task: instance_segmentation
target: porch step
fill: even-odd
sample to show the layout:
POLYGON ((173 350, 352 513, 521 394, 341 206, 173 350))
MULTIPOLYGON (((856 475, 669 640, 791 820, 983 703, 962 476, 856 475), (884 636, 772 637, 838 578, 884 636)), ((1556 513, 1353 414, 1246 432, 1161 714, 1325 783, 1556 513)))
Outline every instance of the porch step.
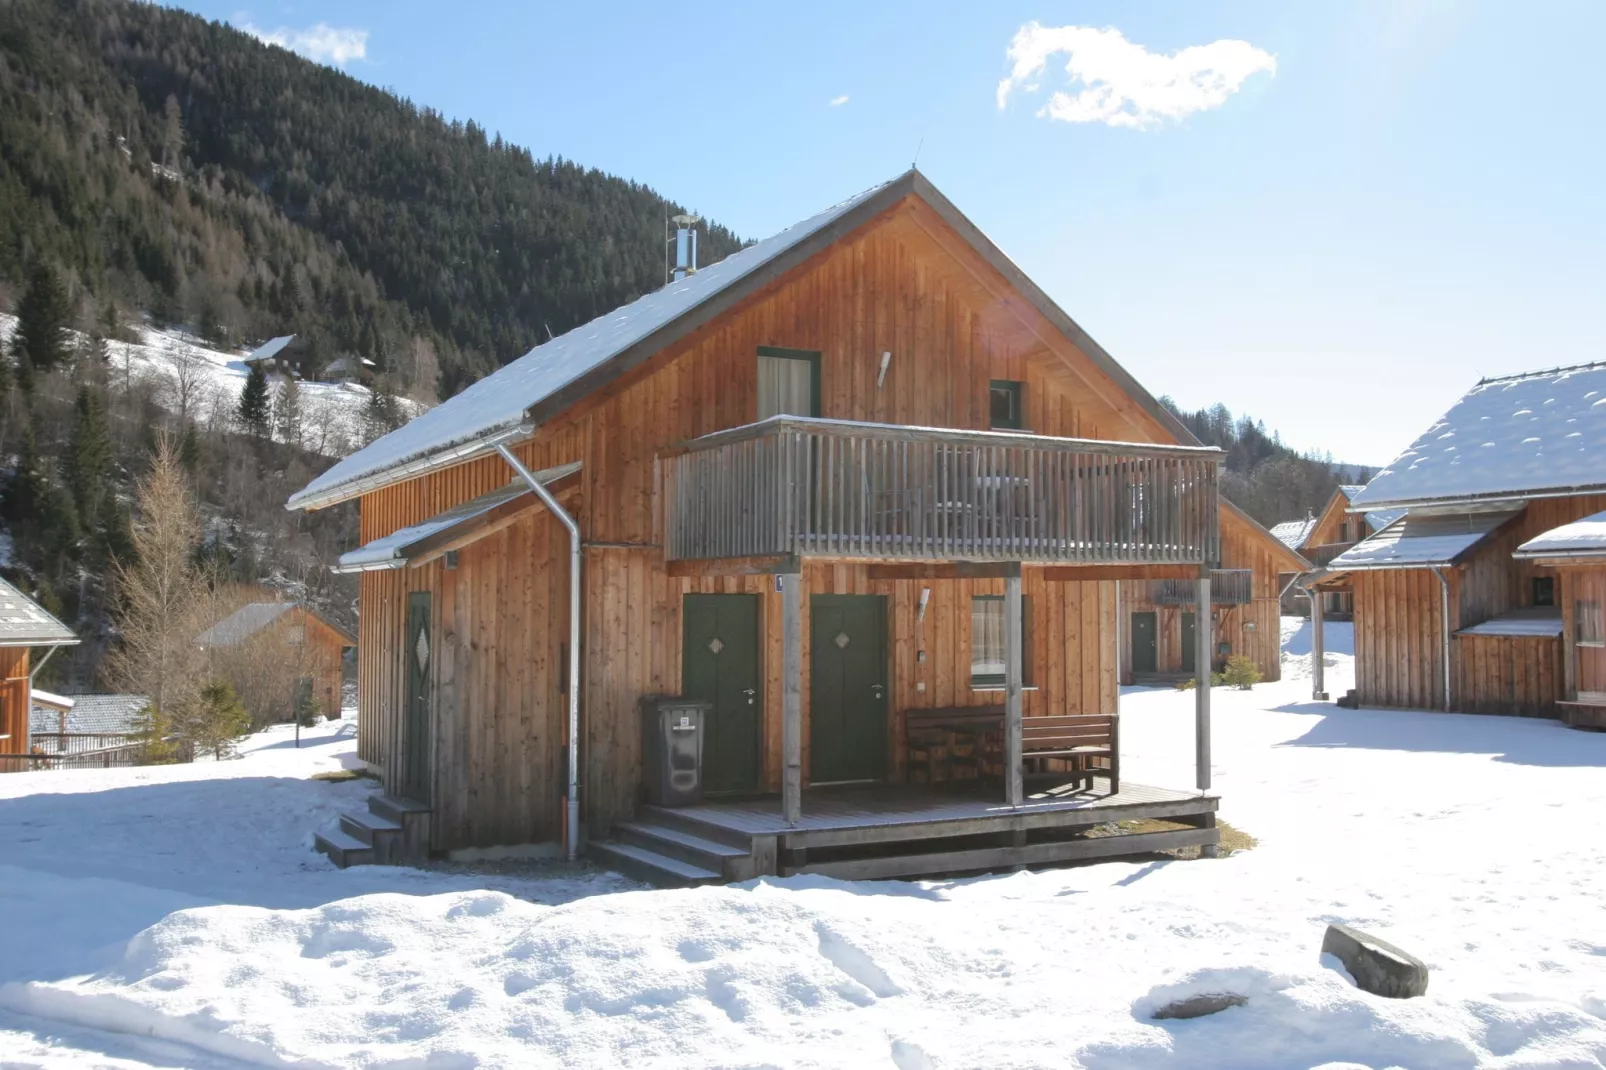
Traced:
POLYGON ((370 812, 357 814, 341 813, 339 820, 340 831, 374 849, 374 861, 379 864, 388 864, 399 860, 403 852, 403 825, 370 812))
POLYGON ((373 847, 342 831, 329 831, 315 835, 315 847, 329 858, 337 867, 344 868, 355 865, 372 864, 375 860, 373 847))
POLYGON ((1133 673, 1133 686, 1170 686, 1194 679, 1196 674, 1192 672, 1156 672, 1152 673, 1133 673))
POLYGON ((684 810, 649 805, 639 808, 642 815, 641 823, 674 829, 700 839, 739 848, 746 852, 751 849, 751 834, 727 827, 689 815, 684 810))
POLYGON ((739 876, 737 869, 741 862, 751 858, 751 850, 720 842, 716 842, 681 830, 663 825, 638 822, 627 822, 614 825, 613 836, 626 844, 648 850, 718 874, 726 880, 739 876))
POLYGON ((689 887, 723 882, 721 873, 668 856, 646 848, 615 841, 601 841, 587 844, 586 854, 597 863, 639 880, 664 888, 689 887))

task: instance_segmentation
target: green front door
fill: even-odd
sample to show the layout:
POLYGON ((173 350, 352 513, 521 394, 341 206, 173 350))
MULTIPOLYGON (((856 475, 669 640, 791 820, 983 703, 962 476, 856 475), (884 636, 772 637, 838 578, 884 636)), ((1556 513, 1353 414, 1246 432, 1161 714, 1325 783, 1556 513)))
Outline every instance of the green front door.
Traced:
POLYGON ((1181 671, 1188 673, 1195 673, 1196 659, 1196 616, 1194 612, 1184 611, 1181 615, 1180 633, 1181 637, 1181 671))
POLYGON ((712 703, 712 712, 704 728, 703 757, 703 790, 715 793, 755 792, 759 788, 762 701, 761 697, 758 634, 758 596, 735 594, 686 594, 683 601, 682 695, 712 703))
POLYGON ((810 643, 810 780, 811 784, 884 779, 887 772, 887 661, 885 643, 885 605, 882 596, 815 595, 811 600, 810 643))
POLYGON ((1131 613, 1131 662, 1133 675, 1152 674, 1157 671, 1156 614, 1152 611, 1144 611, 1131 613))
POLYGON ((431 672, 434 655, 430 626, 431 594, 427 592, 409 592, 407 604, 407 645, 403 653, 407 667, 406 717, 404 738, 405 754, 402 793, 407 797, 423 803, 431 803, 432 789, 431 762, 431 672))

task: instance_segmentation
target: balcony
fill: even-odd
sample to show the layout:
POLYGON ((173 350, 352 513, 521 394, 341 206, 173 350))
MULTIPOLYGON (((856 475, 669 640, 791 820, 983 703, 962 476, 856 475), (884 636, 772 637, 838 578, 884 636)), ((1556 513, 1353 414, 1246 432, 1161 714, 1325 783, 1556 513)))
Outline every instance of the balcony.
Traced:
POLYGON ((791 555, 914 561, 1018 561, 1027 563, 1198 565, 1218 559, 1218 468, 1222 454, 1213 448, 1163 446, 1048 437, 1012 432, 980 432, 781 416, 692 440, 664 452, 665 554, 670 561, 791 555))
MULTIPOLYGON (((1252 569, 1214 569, 1210 571, 1211 589, 1211 601, 1213 605, 1242 605, 1252 601, 1252 569)), ((1150 601, 1159 605, 1194 605, 1198 602, 1196 582, 1188 580, 1155 580, 1150 583, 1150 601)))

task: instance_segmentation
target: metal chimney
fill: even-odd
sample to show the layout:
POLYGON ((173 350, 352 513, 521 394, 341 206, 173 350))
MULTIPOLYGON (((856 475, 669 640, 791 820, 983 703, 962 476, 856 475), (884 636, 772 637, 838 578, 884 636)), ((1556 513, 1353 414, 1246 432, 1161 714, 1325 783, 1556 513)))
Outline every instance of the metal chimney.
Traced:
POLYGON ((697 233, 694 225, 701 221, 699 216, 685 214, 673 216, 671 221, 676 225, 675 238, 675 265, 672 275, 672 281, 679 281, 689 274, 695 274, 697 270, 697 233))

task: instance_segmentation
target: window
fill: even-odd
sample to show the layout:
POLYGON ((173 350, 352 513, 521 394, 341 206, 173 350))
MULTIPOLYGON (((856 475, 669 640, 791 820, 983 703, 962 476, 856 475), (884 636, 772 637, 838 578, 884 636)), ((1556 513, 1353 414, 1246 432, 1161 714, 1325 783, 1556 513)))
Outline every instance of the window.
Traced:
POLYGON ((1575 645, 1586 647, 1606 647, 1606 621, 1603 621, 1602 602, 1594 600, 1576 600, 1575 605, 1575 645))
MULTIPOLYGON (((972 686, 982 688, 1003 688, 1005 684, 1006 659, 1004 629, 1005 598, 1001 595, 985 595, 972 598, 972 629, 971 634, 972 686)), ((1022 666, 1023 686, 1031 686, 1033 682, 1032 656, 1033 646, 1031 598, 1022 596, 1022 666)))
POLYGON ((1532 605, 1536 607, 1550 607, 1556 605, 1555 596, 1555 584, 1554 577, 1548 576, 1536 576, 1531 579, 1532 605))
POLYGON ((1016 381, 993 380, 990 384, 990 425, 991 429, 1010 430, 1023 430, 1025 426, 1023 418, 1023 402, 1024 384, 1016 381))
POLYGON ((758 382, 757 419, 761 420, 781 414, 811 417, 819 417, 820 352, 761 346, 757 348, 758 382))

